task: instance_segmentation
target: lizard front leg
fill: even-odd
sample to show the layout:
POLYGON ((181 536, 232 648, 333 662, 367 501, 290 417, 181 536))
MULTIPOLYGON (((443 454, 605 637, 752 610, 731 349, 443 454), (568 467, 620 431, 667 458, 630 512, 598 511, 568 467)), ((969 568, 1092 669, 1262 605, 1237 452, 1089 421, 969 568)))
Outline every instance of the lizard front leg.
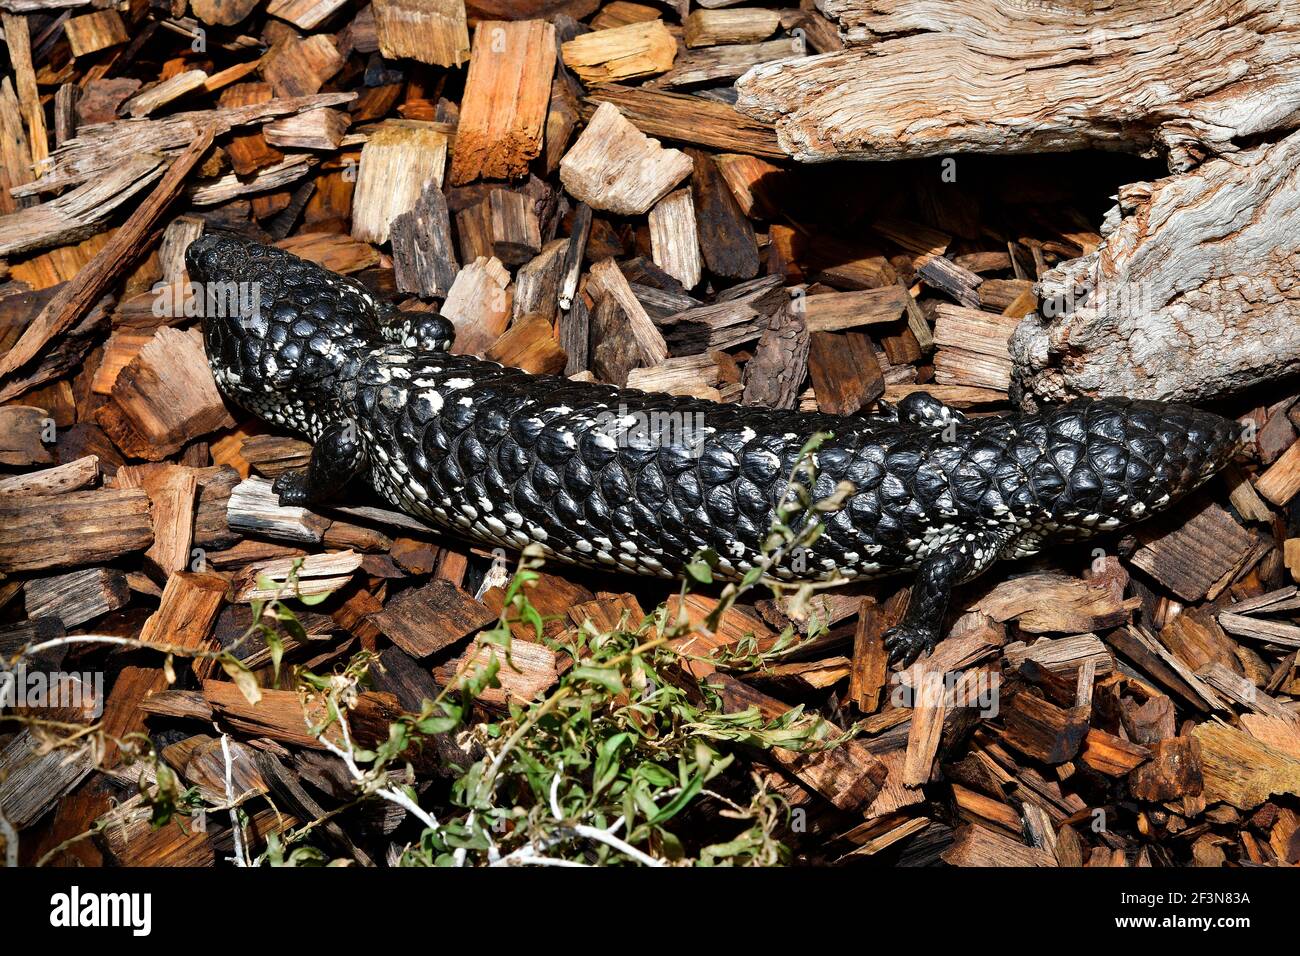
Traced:
POLYGON ((917 573, 907 611, 901 623, 884 634, 884 642, 890 661, 910 665, 923 653, 932 650, 937 642, 953 587, 976 577, 994 563, 1009 537, 1006 533, 991 531, 972 531, 923 563, 917 573))
POLYGON ((350 419, 329 425, 315 444, 307 467, 284 472, 274 482, 273 489, 278 495, 281 506, 308 506, 329 501, 354 477, 361 471, 364 463, 363 449, 357 439, 357 427, 350 419))

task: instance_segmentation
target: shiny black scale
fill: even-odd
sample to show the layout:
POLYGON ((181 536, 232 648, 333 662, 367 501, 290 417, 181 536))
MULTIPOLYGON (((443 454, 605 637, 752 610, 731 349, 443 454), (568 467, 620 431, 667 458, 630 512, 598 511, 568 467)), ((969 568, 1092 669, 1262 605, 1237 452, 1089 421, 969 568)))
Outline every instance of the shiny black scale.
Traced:
POLYGON ((816 453, 816 498, 828 497, 842 481, 854 488, 840 509, 822 517, 826 530, 807 551, 791 555, 770 573, 786 579, 861 578, 912 570, 917 582, 906 619, 885 638, 894 658, 910 662, 936 641, 950 590, 1000 558, 1033 554, 1045 543, 1086 537, 1143 519, 1198 486, 1231 458, 1240 440, 1235 422, 1181 405, 1118 399, 1074 402, 1031 415, 969 418, 921 392, 877 414, 844 417, 714 403, 540 376, 451 353, 452 325, 436 315, 399 313, 357 284, 283 252, 229 237, 207 236, 189 246, 186 263, 195 282, 253 282, 261 292, 253 314, 206 317, 205 339, 216 382, 228 397, 266 419, 303 431, 317 443, 309 468, 282 476, 275 485, 283 504, 326 501, 359 474, 394 504, 415 515, 489 543, 517 548, 534 540, 565 561, 672 577, 702 548, 717 552, 723 575, 737 576, 753 566, 801 450, 813 433, 831 433, 816 453))

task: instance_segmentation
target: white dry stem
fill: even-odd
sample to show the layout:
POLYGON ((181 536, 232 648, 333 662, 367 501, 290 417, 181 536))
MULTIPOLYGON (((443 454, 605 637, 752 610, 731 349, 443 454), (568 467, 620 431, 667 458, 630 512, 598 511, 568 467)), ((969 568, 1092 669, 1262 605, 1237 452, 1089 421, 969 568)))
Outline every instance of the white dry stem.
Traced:
POLYGON ((237 867, 246 867, 250 865, 247 856, 247 851, 243 837, 243 829, 233 789, 233 763, 228 734, 222 733, 221 741, 225 767, 225 788, 231 823, 234 845, 234 854, 233 861, 237 867))
POLYGON ((436 819, 412 800, 399 788, 390 785, 376 786, 376 780, 372 775, 362 771, 355 761, 355 754, 344 710, 340 707, 338 713, 339 724, 345 747, 341 748, 326 738, 323 731, 317 734, 316 739, 330 752, 341 759, 347 768, 355 784, 365 792, 371 792, 383 799, 401 807, 424 823, 426 827, 435 831, 439 830, 440 826, 436 819))

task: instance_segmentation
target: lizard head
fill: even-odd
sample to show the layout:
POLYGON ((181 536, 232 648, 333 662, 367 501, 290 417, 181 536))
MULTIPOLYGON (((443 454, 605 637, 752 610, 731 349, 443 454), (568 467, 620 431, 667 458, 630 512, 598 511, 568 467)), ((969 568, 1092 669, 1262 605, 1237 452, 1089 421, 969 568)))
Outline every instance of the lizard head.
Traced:
POLYGON ((273 395, 295 396, 327 388, 354 366, 363 350, 374 340, 380 304, 362 285, 286 252, 230 235, 210 234, 191 242, 184 256, 203 319, 205 346, 218 385, 234 400, 245 405, 271 403, 273 395))

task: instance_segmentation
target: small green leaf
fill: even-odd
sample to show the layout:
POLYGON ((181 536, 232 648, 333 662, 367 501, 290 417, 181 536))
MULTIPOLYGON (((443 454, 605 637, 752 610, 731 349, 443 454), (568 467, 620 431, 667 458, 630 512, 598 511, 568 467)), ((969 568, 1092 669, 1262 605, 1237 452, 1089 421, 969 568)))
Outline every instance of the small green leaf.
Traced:
POLYGON ((688 564, 685 570, 694 580, 704 584, 711 584, 713 581, 713 575, 712 570, 704 561, 696 561, 688 564))
POLYGON ((572 669, 571 674, 573 678, 587 681, 599 685, 612 694, 618 694, 624 692, 624 687, 621 675, 617 669, 589 666, 577 666, 572 669))

